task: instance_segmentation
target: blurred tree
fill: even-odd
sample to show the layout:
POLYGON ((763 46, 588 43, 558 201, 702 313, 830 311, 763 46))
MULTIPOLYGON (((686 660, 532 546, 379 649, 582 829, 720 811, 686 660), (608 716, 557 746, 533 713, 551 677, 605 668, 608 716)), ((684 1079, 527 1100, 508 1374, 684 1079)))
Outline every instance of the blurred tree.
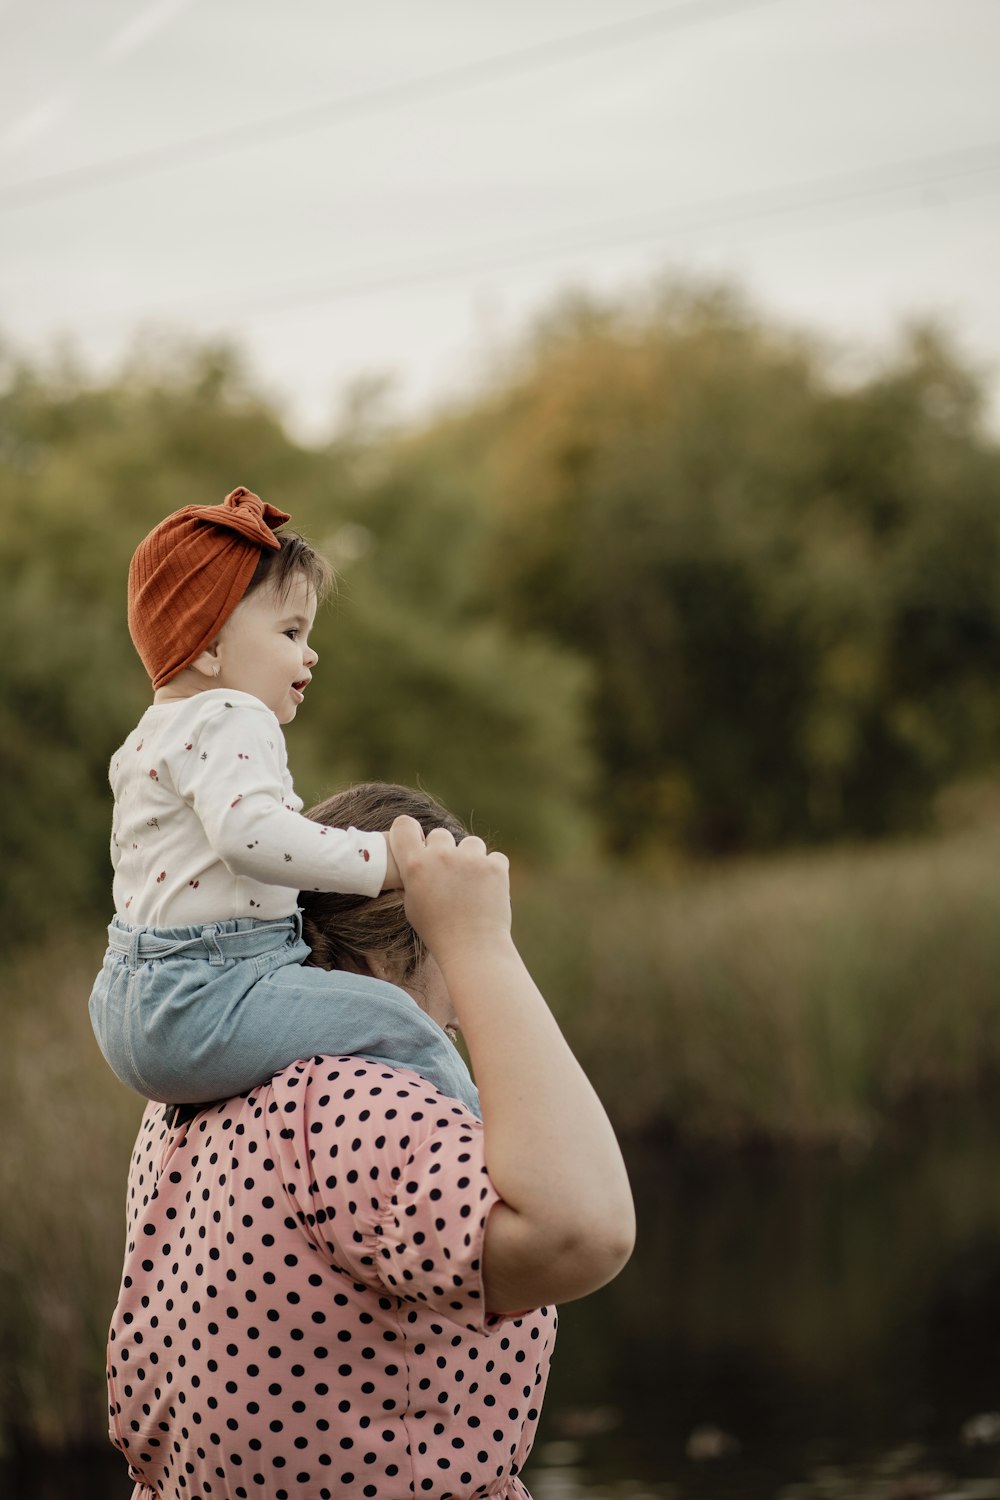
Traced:
POLYGON ((550 311, 515 359, 504 383, 396 446, 391 473, 369 487, 395 589, 414 598, 422 571, 404 565, 422 544, 389 552, 388 536, 406 525, 408 486, 434 487, 464 533, 449 603, 461 616, 498 610, 516 631, 539 632, 591 664, 595 679, 590 726, 601 768, 600 809, 610 846, 626 851, 672 842, 712 852, 912 828, 927 818, 935 790, 955 775, 996 759, 1000 735, 991 674, 1000 628, 1000 455, 982 431, 982 382, 937 333, 911 329, 884 369, 848 388, 818 345, 765 327, 731 292, 668 286, 619 304, 572 296, 550 311))
MULTIPOLYGON (((149 686, 126 632, 124 582, 136 541, 165 514, 187 503, 216 500, 243 481, 292 512, 294 523, 324 547, 344 536, 353 477, 349 442, 325 452, 305 449, 287 437, 276 409, 254 389, 236 353, 226 348, 144 350, 113 382, 92 385, 67 359, 48 369, 0 356, 0 612, 0 773, 7 791, 0 912, 6 936, 33 934, 77 914, 104 911, 110 898, 108 759, 149 698, 149 686)), ((514 844, 546 855, 575 847, 586 822, 575 806, 587 777, 587 758, 581 747, 581 672, 563 678, 554 648, 523 641, 499 624, 456 637, 444 626, 448 611, 431 590, 412 607, 365 586, 361 572, 319 627, 325 671, 295 736, 298 787, 305 797, 349 776, 392 775, 422 778, 459 811, 497 828, 514 844)), ((436 546, 446 558, 450 539, 441 533, 436 546)))
POLYGON ((93 384, 67 359, 44 368, 0 354, 0 625, 0 763, 10 792, 2 912, 15 929, 36 923, 40 889, 66 914, 106 901, 107 755, 149 696, 123 622, 125 572, 134 543, 167 511, 246 482, 285 507, 341 570, 341 599, 318 623, 321 681, 291 739, 299 789, 309 798, 349 775, 419 780, 512 848, 551 858, 585 849, 595 824, 613 851, 730 851, 918 828, 942 785, 996 765, 1000 725, 993 671, 1000 645, 1000 453, 983 428, 984 381, 935 330, 910 328, 879 368, 849 382, 814 341, 767 326, 729 290, 663 286, 619 302, 571 297, 554 306, 486 388, 408 431, 393 420, 388 383, 369 379, 349 394, 335 438, 323 449, 295 444, 230 347, 145 347, 107 384, 93 384))
MULTIPOLYGON (((441 451, 446 422, 428 449, 421 437, 388 431, 364 399, 328 450, 338 472, 345 521, 325 542, 341 573, 339 605, 318 626, 318 650, 330 640, 337 675, 333 692, 324 696, 314 721, 329 729, 339 759, 346 757, 354 775, 420 782, 507 847, 535 856, 574 857, 593 843, 588 802, 595 772, 583 729, 591 675, 580 657, 538 633, 526 632, 482 609, 482 581, 491 540, 490 520, 474 481, 441 451)), ((381 399, 380 386, 361 394, 381 399)))

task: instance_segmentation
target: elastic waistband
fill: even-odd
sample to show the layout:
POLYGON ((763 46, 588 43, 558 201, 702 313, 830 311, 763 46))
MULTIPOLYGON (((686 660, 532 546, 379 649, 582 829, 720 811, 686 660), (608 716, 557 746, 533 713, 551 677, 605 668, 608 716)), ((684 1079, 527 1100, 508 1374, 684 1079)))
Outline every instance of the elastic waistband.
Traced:
POLYGON ((272 921, 244 918, 209 924, 199 928, 175 929, 133 928, 115 918, 108 930, 109 949, 126 957, 134 968, 141 962, 184 954, 197 958, 208 956, 210 962, 217 965, 229 959, 253 958, 279 948, 291 938, 300 939, 302 934, 302 915, 297 911, 288 917, 272 921))

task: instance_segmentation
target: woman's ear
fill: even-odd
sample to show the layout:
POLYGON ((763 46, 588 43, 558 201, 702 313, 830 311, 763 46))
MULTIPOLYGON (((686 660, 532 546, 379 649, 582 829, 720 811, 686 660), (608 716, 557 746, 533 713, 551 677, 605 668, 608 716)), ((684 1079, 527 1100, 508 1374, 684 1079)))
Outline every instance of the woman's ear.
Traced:
POLYGON ((360 955, 359 966, 359 971, 366 973, 373 978, 385 980, 390 977, 384 959, 384 955, 375 950, 369 950, 360 955))
POLYGON ((378 950, 368 950, 359 956, 358 965, 359 971, 409 991, 414 987, 414 973, 407 968, 405 960, 399 955, 390 955, 388 961, 385 952, 378 950))

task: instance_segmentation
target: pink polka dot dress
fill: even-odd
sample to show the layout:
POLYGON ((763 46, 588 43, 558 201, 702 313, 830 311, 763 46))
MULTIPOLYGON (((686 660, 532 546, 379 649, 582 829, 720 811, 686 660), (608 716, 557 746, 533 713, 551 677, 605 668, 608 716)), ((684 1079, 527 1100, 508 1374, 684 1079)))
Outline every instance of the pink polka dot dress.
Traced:
POLYGON ((129 1175, 128 1237, 122 1285, 109 1336, 108 1369, 111 1438, 129 1460, 136 1500, 469 1500, 473 1497, 531 1500, 520 1478, 537 1426, 555 1333, 555 1309, 543 1308, 506 1319, 490 1317, 484 1309, 481 1264, 485 1221, 498 1196, 486 1172, 482 1127, 462 1105, 440 1094, 415 1074, 350 1057, 299 1062, 245 1097, 210 1106, 188 1124, 170 1132, 158 1105, 146 1108, 129 1175))

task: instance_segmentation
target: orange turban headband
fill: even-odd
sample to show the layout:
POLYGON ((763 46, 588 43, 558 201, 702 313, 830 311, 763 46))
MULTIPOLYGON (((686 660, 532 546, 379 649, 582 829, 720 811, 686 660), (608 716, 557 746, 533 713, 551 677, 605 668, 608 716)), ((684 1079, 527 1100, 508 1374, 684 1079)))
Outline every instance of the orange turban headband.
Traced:
POLYGON ((273 532, 290 519, 289 515, 267 504, 244 487, 235 488, 220 505, 188 506, 168 516, 141 542, 131 561, 128 584, 128 621, 131 637, 156 690, 190 665, 213 640, 244 595, 264 550, 281 547, 273 532))

